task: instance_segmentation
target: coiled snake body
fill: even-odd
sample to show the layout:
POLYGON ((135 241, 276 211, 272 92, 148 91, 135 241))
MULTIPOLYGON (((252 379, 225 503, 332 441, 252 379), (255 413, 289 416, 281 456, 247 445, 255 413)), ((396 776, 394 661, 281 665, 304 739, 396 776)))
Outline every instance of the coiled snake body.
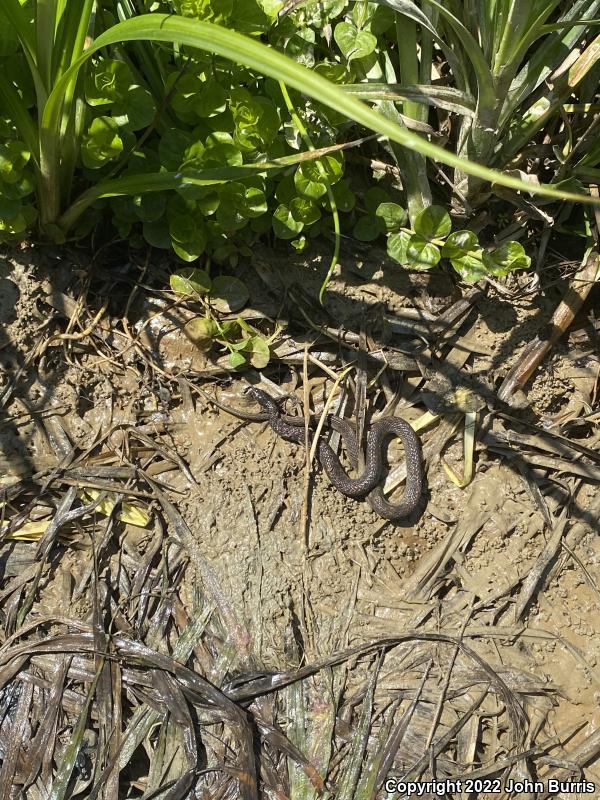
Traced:
MULTIPOLYGON (((386 417, 373 425, 367 438, 365 469, 358 478, 350 478, 332 448, 323 438, 319 439, 317 451, 318 459, 333 486, 345 495, 357 499, 366 497, 372 509, 382 518, 393 521, 407 516, 417 507, 423 491, 423 471, 420 442, 415 432, 409 423, 397 417, 386 417), (384 462, 384 446, 391 437, 399 437, 404 445, 406 461, 406 486, 402 502, 394 504, 385 499, 381 485, 384 462)), ((305 444, 304 418, 300 417, 295 418, 283 417, 280 409, 274 399, 260 389, 252 387, 247 390, 249 395, 263 408, 271 428, 281 437, 299 444, 305 444)), ((331 415, 327 420, 332 428, 340 433, 353 468, 357 470, 358 464, 359 445, 351 425, 347 421, 331 415)), ((309 445, 314 435, 309 430, 309 445)))

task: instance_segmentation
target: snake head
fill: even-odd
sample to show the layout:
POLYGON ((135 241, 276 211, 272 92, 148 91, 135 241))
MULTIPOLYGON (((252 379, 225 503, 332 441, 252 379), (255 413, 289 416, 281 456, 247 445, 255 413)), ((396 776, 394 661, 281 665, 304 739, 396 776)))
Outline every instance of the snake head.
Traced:
POLYGON ((274 398, 273 398, 262 390, 254 386, 250 386, 244 389, 244 394, 248 395, 258 403, 262 408, 271 413, 279 414, 279 408, 274 398))

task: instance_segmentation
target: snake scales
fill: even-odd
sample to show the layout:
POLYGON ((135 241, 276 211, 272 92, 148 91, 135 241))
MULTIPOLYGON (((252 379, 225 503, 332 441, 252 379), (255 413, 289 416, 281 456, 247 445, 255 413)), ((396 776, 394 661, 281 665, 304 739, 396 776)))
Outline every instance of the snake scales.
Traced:
MULTIPOLYGON (((365 467, 361 475, 356 478, 349 477, 335 452, 323 438, 319 439, 317 450, 318 459, 333 486, 346 496, 358 499, 366 497, 372 509, 384 519, 394 521, 409 515, 417 507, 423 491, 423 469, 420 442, 415 432, 408 422, 396 417, 386 417, 373 425, 367 439, 365 467), (391 437, 399 437, 404 445, 406 461, 406 487, 401 503, 391 503, 385 499, 381 485, 384 463, 384 447, 391 437)), ((284 416, 275 400, 263 391, 251 386, 246 392, 263 408, 272 429, 281 437, 299 444, 305 444, 304 418, 284 416)), ((340 433, 353 468, 357 470, 359 447, 353 428, 347 421, 330 415, 328 421, 332 428, 340 433)), ((309 445, 312 441, 312 432, 309 431, 309 445)))

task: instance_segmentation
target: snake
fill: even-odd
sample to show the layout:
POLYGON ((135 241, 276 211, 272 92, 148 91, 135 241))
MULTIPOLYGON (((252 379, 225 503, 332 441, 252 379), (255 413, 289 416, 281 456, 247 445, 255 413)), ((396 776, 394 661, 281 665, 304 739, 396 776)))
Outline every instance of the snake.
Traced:
MULTIPOLYGON (((396 521, 411 514, 417 508, 423 492, 424 476, 420 441, 412 426, 406 421, 397 417, 385 417, 371 427, 367 439, 364 470, 357 478, 351 478, 342 465, 339 458, 327 441, 319 437, 317 448, 318 460, 333 486, 344 495, 356 499, 366 498, 374 512, 386 520, 396 521), (403 499, 398 503, 391 503, 385 499, 381 484, 384 466, 384 446, 393 437, 401 438, 404 446, 406 461, 406 485, 403 499)), ((304 417, 291 417, 283 414, 275 399, 262 390, 255 387, 249 387, 246 391, 260 406, 267 421, 274 432, 284 439, 299 444, 306 444, 304 417)), ((329 414, 326 422, 340 434, 353 469, 358 469, 359 449, 357 438, 351 425, 348 421, 329 414)), ((309 447, 313 440, 313 433, 309 429, 309 447)), ((252 415, 256 418, 262 415, 252 415)))

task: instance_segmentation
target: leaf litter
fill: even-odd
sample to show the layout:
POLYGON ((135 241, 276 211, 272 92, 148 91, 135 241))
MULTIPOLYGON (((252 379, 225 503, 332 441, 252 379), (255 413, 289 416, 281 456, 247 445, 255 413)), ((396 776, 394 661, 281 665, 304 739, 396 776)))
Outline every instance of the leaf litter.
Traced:
MULTIPOLYGON (((342 254, 323 310, 316 300, 326 265, 260 253, 242 277, 251 290, 251 324, 267 338, 281 325, 266 373, 242 373, 320 413, 327 403, 367 424, 379 414, 400 413, 421 431, 430 492, 418 514, 396 528, 331 490, 313 465, 305 495, 302 450, 278 440, 263 423, 241 423, 211 401, 215 376, 223 379, 217 402, 250 412, 240 378, 205 355, 186 362, 185 303, 174 317, 168 294, 159 288, 169 267, 129 264, 125 271, 108 257, 84 283, 57 255, 14 253, 9 273, 21 296, 3 339, 1 516, 0 796, 61 797, 294 797, 379 798, 388 775, 414 780, 494 776, 570 778, 595 761, 600 748, 592 699, 600 678, 596 668, 597 526, 598 434, 593 411, 598 385, 583 384, 582 402, 569 407, 542 373, 530 389, 531 414, 495 404, 494 378, 507 375, 539 314, 552 315, 550 301, 521 294, 517 277, 510 281, 511 303, 485 285, 467 289, 461 299, 449 298, 444 276, 404 274, 374 253, 358 261, 342 254), (158 343, 165 322, 173 337, 161 353, 158 343), (135 270, 144 279, 146 300, 139 296, 135 270)), ((560 385, 569 383, 570 354, 579 344, 584 322, 548 364, 560 385)), ((389 492, 402 483, 402 467, 390 469, 389 492)))

